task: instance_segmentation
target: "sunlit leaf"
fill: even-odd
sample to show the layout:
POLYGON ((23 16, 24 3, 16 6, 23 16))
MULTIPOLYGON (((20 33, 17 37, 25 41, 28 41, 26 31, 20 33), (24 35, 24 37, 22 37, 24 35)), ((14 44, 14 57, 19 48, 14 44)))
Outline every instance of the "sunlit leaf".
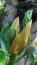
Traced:
POLYGON ((5 3, 6 5, 6 0, 0 0, 0 15, 2 15, 4 11, 5 3))
POLYGON ((0 51, 0 63, 1 65, 5 65, 6 60, 6 56, 4 52, 2 51, 0 51))

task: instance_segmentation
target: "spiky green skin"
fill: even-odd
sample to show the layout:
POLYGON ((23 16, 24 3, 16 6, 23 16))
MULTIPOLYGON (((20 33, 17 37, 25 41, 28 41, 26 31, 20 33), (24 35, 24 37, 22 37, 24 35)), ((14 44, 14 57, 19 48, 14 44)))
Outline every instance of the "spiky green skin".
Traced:
POLYGON ((26 12, 23 19, 22 23, 20 25, 20 33, 29 21, 30 23, 30 21, 32 17, 32 10, 30 10, 26 11, 26 12))

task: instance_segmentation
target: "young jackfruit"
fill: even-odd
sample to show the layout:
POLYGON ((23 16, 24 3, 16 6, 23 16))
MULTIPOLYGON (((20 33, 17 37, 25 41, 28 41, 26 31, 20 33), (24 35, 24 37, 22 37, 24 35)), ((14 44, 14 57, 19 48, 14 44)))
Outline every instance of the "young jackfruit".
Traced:
POLYGON ((24 28, 22 31, 22 32, 19 33, 15 38, 12 43, 10 50, 12 53, 18 53, 19 51, 20 50, 24 48, 25 47, 26 47, 28 40, 28 39, 30 32, 31 28, 32 20, 29 22, 28 23, 24 28))

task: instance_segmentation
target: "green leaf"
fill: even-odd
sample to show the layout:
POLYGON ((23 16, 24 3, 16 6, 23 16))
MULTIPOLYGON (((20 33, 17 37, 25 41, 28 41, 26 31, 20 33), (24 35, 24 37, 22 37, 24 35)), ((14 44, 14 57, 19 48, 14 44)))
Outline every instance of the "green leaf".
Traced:
POLYGON ((32 65, 37 65, 37 58, 36 54, 31 54, 29 57, 31 64, 32 65))
POLYGON ((34 53, 35 51, 35 47, 31 46, 27 48, 25 52, 25 54, 29 56, 30 55, 34 53))
POLYGON ((4 40, 5 40, 6 34, 10 27, 12 23, 10 22, 7 23, 2 27, 1 34, 4 40))
POLYGON ((16 35, 16 30, 14 28, 10 28, 8 32, 7 31, 6 39, 7 47, 10 48, 11 44, 14 39, 16 35))
POLYGON ((6 45, 5 41, 1 38, 0 39, 0 47, 2 50, 3 51, 8 53, 9 52, 6 46, 6 45))
POLYGON ((2 15, 3 11, 3 9, 0 9, 0 15, 2 15))
POLYGON ((32 63, 36 62, 35 61, 35 58, 33 54, 32 53, 29 57, 32 63))
POLYGON ((0 51, 0 65, 5 65, 6 60, 6 56, 4 52, 2 51, 0 51))
POLYGON ((7 24, 3 26, 1 31, 0 34, 0 44, 3 51, 8 52, 6 45, 6 34, 9 29, 11 25, 11 23, 7 23, 7 24))
POLYGON ((37 61, 36 61, 34 65, 37 65, 37 61))

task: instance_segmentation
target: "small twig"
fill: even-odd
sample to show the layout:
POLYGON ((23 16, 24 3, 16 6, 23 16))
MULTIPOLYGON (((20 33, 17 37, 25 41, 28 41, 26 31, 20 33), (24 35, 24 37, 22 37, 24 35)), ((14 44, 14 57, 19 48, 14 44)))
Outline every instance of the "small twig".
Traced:
POLYGON ((27 59, 28 61, 28 57, 27 55, 24 63, 24 65, 26 65, 27 59))

